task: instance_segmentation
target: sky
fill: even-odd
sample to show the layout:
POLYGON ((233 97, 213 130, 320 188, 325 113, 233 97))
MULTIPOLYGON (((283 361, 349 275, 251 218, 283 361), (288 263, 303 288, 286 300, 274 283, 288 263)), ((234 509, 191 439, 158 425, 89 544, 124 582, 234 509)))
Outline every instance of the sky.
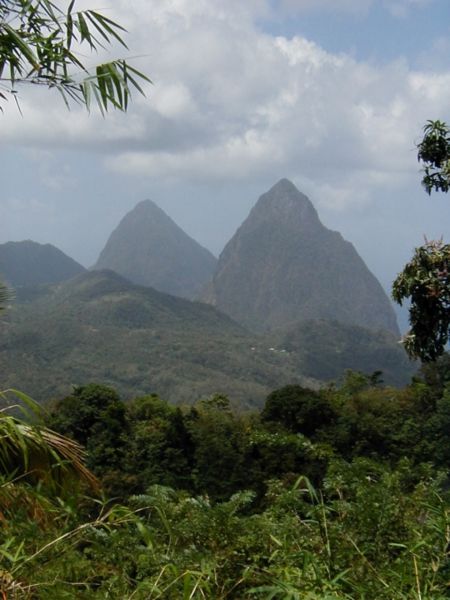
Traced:
POLYGON ((113 110, 104 119, 95 109, 89 114, 78 106, 68 111, 56 92, 28 85, 20 89, 21 113, 12 101, 0 105, 0 241, 31 239, 43 243, 51 243, 87 267, 92 265, 118 221, 141 200, 151 198, 185 231, 217 256, 248 214, 258 197, 285 176, 312 200, 324 225, 340 232, 353 245, 386 289, 425 238, 450 240, 450 197, 440 194, 427 195, 421 187, 416 147, 427 119, 450 121, 450 0, 191 0, 99 0, 76 0, 75 9, 93 8, 125 25, 128 52, 116 46, 98 55, 82 57, 89 66, 109 58, 125 58, 151 78, 144 97, 135 96, 126 115, 113 110))

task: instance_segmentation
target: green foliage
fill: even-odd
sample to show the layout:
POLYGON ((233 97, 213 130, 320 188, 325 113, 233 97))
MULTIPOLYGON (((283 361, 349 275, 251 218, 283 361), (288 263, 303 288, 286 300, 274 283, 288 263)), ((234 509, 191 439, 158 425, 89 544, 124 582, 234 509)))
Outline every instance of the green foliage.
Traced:
MULTIPOLYGON (((411 299, 409 314, 411 328, 404 340, 405 349, 410 356, 425 361, 433 361, 444 352, 447 343, 450 323, 450 277, 448 272, 450 253, 450 246, 441 241, 427 241, 423 246, 416 248, 412 259, 394 281, 392 293, 394 300, 400 304, 407 298, 411 299)), ((429 195, 432 190, 448 192, 450 188, 450 131, 446 123, 439 121, 428 121, 424 128, 424 137, 418 145, 418 159, 423 162, 425 174, 422 183, 429 195)))
POLYGON ((39 531, 22 515, 9 521, 16 533, 3 535, 0 546, 10 594, 13 584, 24 593, 39 590, 39 598, 161 598, 172 600, 183 598, 228 599, 282 598, 394 600, 437 600, 447 596, 448 565, 446 548, 448 544, 448 503, 437 491, 438 483, 424 478, 411 487, 409 467, 405 465, 395 473, 371 462, 361 461, 352 464, 334 463, 322 491, 316 489, 303 476, 289 487, 273 480, 265 499, 265 510, 252 511, 254 494, 243 491, 220 503, 211 503, 206 497, 192 497, 161 486, 151 486, 146 494, 130 498, 130 507, 118 506, 108 510, 100 507, 98 516, 91 520, 74 523, 65 506, 55 510, 52 523, 38 525, 39 531))
POLYGON ((89 109, 93 97, 103 114, 110 106, 126 111, 132 90, 143 93, 141 84, 150 79, 123 60, 117 60, 97 65, 94 72, 90 72, 83 62, 84 49, 92 52, 116 42, 127 48, 121 36, 125 30, 117 23, 94 10, 74 11, 74 0, 69 5, 66 12, 51 0, 9 0, 0 4, 0 91, 0 99, 6 100, 9 94, 17 98, 19 84, 28 83, 58 89, 68 107, 70 100, 83 104, 89 109))
POLYGON ((424 128, 424 136, 422 140, 418 145, 418 157, 419 161, 423 162, 425 174, 422 180, 422 185, 429 195, 433 189, 436 191, 448 192, 450 188, 450 131, 446 123, 438 120, 436 121, 429 120, 424 128))
POLYGON ((117 394, 112 388, 95 384, 75 387, 72 394, 58 402, 52 408, 49 423, 51 427, 74 439, 87 448, 87 465, 93 472, 101 477, 103 486, 110 495, 121 497, 127 484, 123 480, 122 472, 124 465, 128 431, 128 425, 125 406, 117 394))
POLYGON ((15 390, 7 390, 0 393, 0 398, 9 405, 9 397, 14 396, 17 402, 23 403, 7 406, 0 411, 0 476, 8 478, 34 482, 52 489, 58 489, 61 494, 65 484, 74 478, 83 480, 93 487, 97 489, 97 481, 90 471, 84 465, 85 453, 82 447, 73 440, 54 431, 45 426, 42 421, 42 410, 29 397, 15 390), (10 414, 11 409, 20 409, 27 418, 28 422, 10 414))
POLYGON ((335 419, 335 412, 325 396, 319 392, 312 390, 303 388, 297 385, 290 385, 278 390, 272 392, 268 397, 261 415, 263 422, 277 422, 284 426, 286 429, 295 433, 301 433, 309 437, 314 434, 317 429, 327 425, 335 419))
POLYGON ((75 389, 72 395, 62 401, 52 418, 84 438, 103 482, 117 476, 115 492, 121 486, 124 505, 87 501, 75 489, 62 501, 30 481, 0 480, 0 552, 6 597, 73 598, 96 598, 256 600, 260 598, 290 599, 441 600, 449 595, 450 500, 446 475, 437 468, 448 469, 450 407, 450 389, 418 379, 404 391, 381 387, 377 377, 348 372, 342 386, 318 392, 292 386, 270 394, 263 416, 234 414, 227 397, 219 394, 203 399, 190 409, 181 410, 154 395, 136 398, 125 407, 114 390, 93 384, 75 389), (308 436, 298 432, 308 423, 308 436), (315 413, 314 398, 321 410, 315 413))
POLYGON ((433 396, 440 397, 442 394, 445 387, 450 381, 450 354, 445 353, 432 362, 426 363, 422 366, 420 373, 429 391, 433 396))
POLYGON ((129 436, 126 451, 126 459, 122 469, 128 471, 133 477, 136 490, 143 491, 151 485, 156 484, 187 489, 192 488, 191 468, 192 442, 181 411, 155 395, 137 398, 127 405, 127 413, 129 424, 129 436))
POLYGON ((437 399, 435 410, 427 422, 427 434, 435 449, 433 458, 435 463, 442 468, 447 469, 450 462, 450 440, 449 436, 450 424, 450 386, 448 385, 444 389, 441 397, 437 399))
POLYGON ((224 500, 244 486, 255 491, 259 502, 267 488, 267 480, 274 478, 291 481, 303 473, 320 486, 330 461, 337 455, 349 460, 359 457, 369 457, 394 466, 405 456, 409 456, 415 465, 429 461, 440 467, 445 467, 450 450, 446 435, 447 411, 447 391, 445 387, 434 389, 419 379, 403 390, 381 387, 376 378, 348 371, 341 388, 331 387, 318 392, 297 386, 287 386, 271 393, 261 414, 238 415, 233 411, 227 398, 219 394, 197 402, 192 408, 183 410, 168 403, 155 395, 140 397, 125 405, 112 389, 94 384, 77 388, 72 395, 53 405, 49 423, 60 432, 71 435, 86 446, 89 453, 88 464, 100 478, 108 493, 125 499, 131 493, 142 493, 150 485, 159 484, 196 493, 206 494, 214 500, 224 500))
POLYGON ((242 420, 231 412, 228 400, 220 394, 196 404, 186 417, 186 426, 192 439, 194 468, 192 473, 194 488, 197 493, 208 494, 217 499, 225 499, 232 493, 241 488, 244 483, 243 475, 244 441, 242 420))
POLYGON ((404 346, 410 356, 427 361, 434 360, 444 352, 448 339, 450 320, 450 245, 445 244, 441 241, 430 241, 423 246, 416 248, 413 258, 404 268, 393 283, 393 297, 400 305, 407 298, 411 298, 410 317, 411 328, 404 340, 404 346))
MULTIPOLYGON (((116 391, 106 386, 95 384, 75 387, 71 395, 57 402, 52 409, 52 415, 51 424, 57 429, 69 435, 84 445, 88 443, 91 437, 96 436, 101 429, 115 424, 111 422, 111 418, 119 421, 120 425, 124 425, 125 408, 116 391)), ((117 433, 118 431, 111 432, 112 436, 117 433)))
POLYGON ((334 381, 340 379, 344 371, 348 369, 365 373, 370 373, 380 369, 387 384, 400 386, 406 384, 417 368, 408 358, 398 343, 398 337, 387 331, 374 331, 361 327, 329 320, 322 319, 303 321, 292 325, 277 338, 275 346, 284 349, 299 371, 310 377, 323 381, 334 381))

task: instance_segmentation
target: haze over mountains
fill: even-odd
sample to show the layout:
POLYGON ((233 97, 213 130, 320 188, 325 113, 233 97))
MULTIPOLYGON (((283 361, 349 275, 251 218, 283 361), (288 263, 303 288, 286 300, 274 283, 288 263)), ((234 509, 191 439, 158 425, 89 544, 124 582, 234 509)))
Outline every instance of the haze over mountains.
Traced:
POLYGON ((249 215, 222 252, 211 284, 202 298, 254 331, 265 331, 289 325, 304 319, 328 319, 378 330, 387 330, 398 336, 399 332, 393 308, 382 287, 366 266, 352 245, 339 234, 323 226, 310 200, 287 179, 283 179, 261 196, 249 215))
POLYGON ((40 244, 30 240, 18 242, 8 242, 0 245, 0 279, 5 283, 13 287, 28 286, 51 283, 55 283, 69 279, 85 271, 84 267, 51 244, 40 244))
POLYGON ((259 406, 271 390, 291 382, 316 387, 320 382, 339 379, 346 368, 370 373, 380 369, 387 384, 404 385, 415 370, 398 342, 398 329, 390 301, 351 244, 322 225, 311 202, 287 180, 282 180, 262 196, 221 254, 219 261, 187 235, 152 201, 141 202, 126 216, 111 235, 93 271, 87 271, 54 247, 27 242, 0 245, 3 275, 17 290, 15 303, 0 319, 0 375, 3 385, 23 389, 40 400, 70 392, 71 386, 93 381, 110 384, 126 396, 155 392, 175 402, 192 402, 202 396, 218 392, 228 394, 233 403, 242 406, 259 406), (210 305, 181 298, 197 296, 203 288, 202 296, 210 305))
POLYGON ((212 254, 191 238, 151 200, 141 202, 125 216, 109 238, 93 269, 110 269, 125 277, 134 283, 154 288, 163 292, 191 299, 197 296, 212 274, 217 260, 212 254))

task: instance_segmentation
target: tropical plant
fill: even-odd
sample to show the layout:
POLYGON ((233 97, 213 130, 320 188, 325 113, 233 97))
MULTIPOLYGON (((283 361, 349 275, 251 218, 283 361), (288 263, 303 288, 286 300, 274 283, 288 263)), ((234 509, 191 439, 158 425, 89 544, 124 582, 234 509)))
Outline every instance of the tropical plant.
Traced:
MULTIPOLYGON (((405 299, 410 299, 409 318, 411 329, 403 339, 405 348, 410 357, 420 359, 426 362, 435 360, 444 352, 448 339, 450 323, 450 276, 449 272, 450 246, 441 240, 431 241, 426 240, 425 244, 416 248, 412 260, 408 263, 394 281, 392 293, 393 299, 401 305, 405 299)), ((429 195, 432 190, 448 192, 450 188, 450 130, 446 122, 438 121, 428 121, 424 128, 424 135, 418 146, 418 159, 424 166, 423 186, 429 195)))
POLYGON ((424 128, 424 137, 418 145, 418 159, 424 164, 424 176, 422 180, 423 186, 429 195, 433 189, 436 191, 448 192, 450 188, 450 131, 448 126, 445 122, 429 120, 424 128))
POLYGON ((142 84, 150 81, 148 77, 130 65, 126 60, 119 59, 97 65, 92 72, 84 63, 84 48, 92 52, 116 42, 127 48, 123 38, 124 28, 114 21, 94 10, 74 11, 75 0, 72 0, 65 11, 50 0, 8 0, 0 2, 0 100, 6 100, 10 95, 17 101, 20 84, 32 84, 58 89, 68 107, 71 101, 85 105, 89 109, 93 98, 102 112, 112 107, 122 110, 127 109, 132 90, 143 93, 142 84))
POLYGON ((405 299, 410 298, 411 304, 409 311, 410 330, 403 340, 405 348, 409 355, 414 358, 419 358, 425 361, 434 360, 443 353, 448 340, 450 323, 450 244, 445 244, 441 241, 427 241, 425 245, 416 248, 412 260, 406 264, 403 270, 394 281, 392 294, 394 299, 401 305, 405 299))
MULTIPOLYGON (((0 410, 0 521, 2 525, 0 536, 0 559, 2 566, 0 573, 0 591, 3 598, 32 598, 31 587, 21 577, 28 564, 35 562, 36 558, 73 534, 61 533, 55 526, 61 527, 63 521, 73 520, 73 510, 67 511, 61 509, 65 504, 64 498, 74 498, 81 484, 98 494, 99 486, 97 479, 84 465, 85 452, 79 444, 45 427, 40 419, 42 411, 28 396, 15 390, 0 391, 1 402, 8 402, 12 394, 17 400, 17 404, 9 405, 0 410), (47 530, 54 536, 37 547, 35 542, 43 538, 47 530), (22 411, 26 416, 27 421, 10 412, 22 411)), ((74 536, 86 526, 82 526, 73 532, 74 536)))
POLYGON ((0 410, 0 473, 6 480, 17 481, 29 481, 61 488, 68 479, 76 478, 84 481, 92 487, 98 490, 98 482, 94 475, 84 465, 85 452, 80 444, 44 426, 42 422, 36 421, 42 413, 42 409, 27 396, 16 390, 6 390, 0 393, 0 399, 4 402, 9 402, 8 398, 13 394, 20 403, 10 405, 0 410), (27 422, 9 413, 13 410, 21 410, 27 417, 27 422))

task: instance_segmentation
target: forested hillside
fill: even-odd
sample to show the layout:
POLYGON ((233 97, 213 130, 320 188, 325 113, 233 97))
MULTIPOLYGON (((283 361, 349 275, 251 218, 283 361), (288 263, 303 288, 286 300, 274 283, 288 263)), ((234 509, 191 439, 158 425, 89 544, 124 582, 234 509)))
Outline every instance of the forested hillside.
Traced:
POLYGON ((179 403, 192 403, 200 398, 216 393, 227 394, 235 407, 261 406, 266 395, 277 386, 293 383, 319 387, 321 382, 340 379, 345 369, 351 368, 369 373, 382 369, 385 382, 403 386, 417 368, 408 359, 394 336, 338 323, 317 322, 301 323, 290 329, 261 336, 251 333, 211 306, 185 300, 132 284, 110 271, 93 271, 56 286, 41 286, 17 291, 15 300, 0 321, 0 375, 3 386, 21 389, 40 401, 70 392, 72 387, 92 380, 114 386, 127 398, 137 394, 155 393, 179 403))

